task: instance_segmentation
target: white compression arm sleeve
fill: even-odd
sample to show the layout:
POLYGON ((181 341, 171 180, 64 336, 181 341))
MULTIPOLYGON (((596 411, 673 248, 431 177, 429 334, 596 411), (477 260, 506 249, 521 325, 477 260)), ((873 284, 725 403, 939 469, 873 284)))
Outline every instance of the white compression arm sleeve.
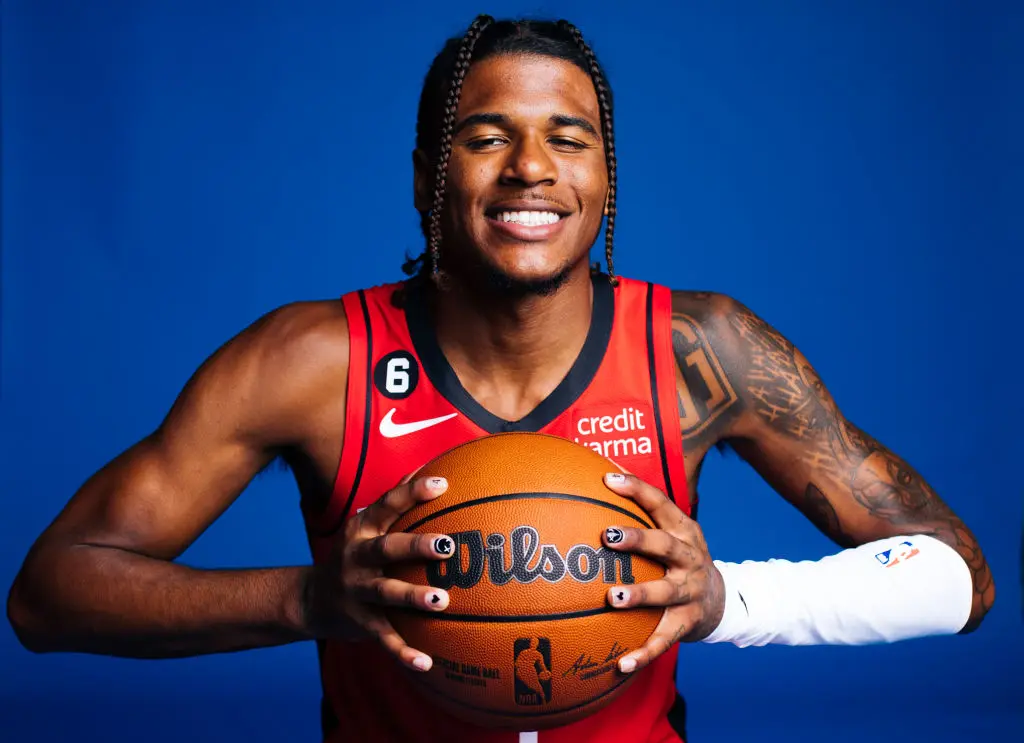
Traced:
POLYGON ((726 592, 725 613, 718 627, 704 642, 728 642, 741 647, 773 644, 796 645, 861 645, 960 632, 969 618, 973 596, 972 576, 964 559, 949 546, 927 535, 885 538, 814 561, 792 562, 781 560, 735 563, 715 562, 724 579, 726 592))

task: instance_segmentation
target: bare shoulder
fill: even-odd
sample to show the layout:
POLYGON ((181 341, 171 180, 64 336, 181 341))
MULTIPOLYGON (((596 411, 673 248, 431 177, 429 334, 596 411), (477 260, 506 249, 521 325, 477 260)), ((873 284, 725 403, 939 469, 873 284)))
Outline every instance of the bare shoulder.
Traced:
POLYGON ((740 342, 745 331, 755 326, 759 329, 769 329, 766 323, 755 315, 753 311, 737 299, 723 293, 704 291, 683 291, 673 290, 672 296, 673 325, 681 330, 687 325, 716 345, 719 352, 727 356, 738 354, 750 354, 751 348, 740 342))
MULTIPOLYGON (((724 365, 726 373, 736 381, 750 382, 767 369, 783 373, 791 371, 800 374, 810 370, 806 360, 788 339, 750 308, 737 299, 724 294, 709 292, 673 291, 673 327, 681 332, 699 336, 720 363, 724 365)), ((808 383, 813 384, 814 379, 806 379, 808 383)))
POLYGON ((720 292, 688 290, 671 290, 673 315, 682 314, 707 319, 716 314, 721 315, 727 314, 738 306, 738 302, 729 296, 720 292))
MULTIPOLYGON (((799 437, 813 420, 823 416, 817 409, 824 406, 824 412, 834 413, 834 404, 817 373, 805 357, 786 336, 738 299, 717 292, 673 292, 673 328, 687 338, 693 337, 708 359, 707 363, 721 370, 722 390, 730 409, 730 426, 718 428, 724 438, 749 436, 755 428, 767 425, 774 429, 783 429, 799 437)), ((689 346, 676 343, 676 359, 685 367, 689 346)))
POLYGON ((349 343, 348 325, 341 301, 306 301, 287 304, 268 312, 225 343, 203 363, 186 385, 163 427, 174 424, 178 408, 188 409, 190 399, 215 404, 215 408, 233 408, 240 414, 235 422, 245 424, 279 442, 303 438, 303 424, 311 410, 343 393, 347 378, 349 343))
POLYGON ((285 371, 298 378, 308 374, 337 371, 339 365, 347 366, 349 334, 345 312, 341 301, 306 301, 286 304, 264 315, 238 336, 239 346, 254 362, 271 371, 285 371))

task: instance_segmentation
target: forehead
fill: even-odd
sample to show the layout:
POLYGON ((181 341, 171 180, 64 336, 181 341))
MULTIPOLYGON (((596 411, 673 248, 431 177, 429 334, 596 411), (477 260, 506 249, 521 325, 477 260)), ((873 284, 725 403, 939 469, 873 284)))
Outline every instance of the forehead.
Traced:
POLYGON ((555 112, 582 115, 599 122, 599 106, 597 96, 590 76, 574 64, 565 60, 540 55, 519 54, 494 56, 471 65, 463 84, 459 106, 459 118, 484 111, 524 117, 536 116, 546 118, 555 112))

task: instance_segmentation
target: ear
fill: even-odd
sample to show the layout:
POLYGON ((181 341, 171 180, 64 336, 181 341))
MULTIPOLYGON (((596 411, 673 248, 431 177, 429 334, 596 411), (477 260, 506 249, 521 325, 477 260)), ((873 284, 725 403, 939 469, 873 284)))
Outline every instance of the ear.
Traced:
POLYGON ((412 152, 414 172, 414 206, 419 213, 429 211, 433 206, 433 188, 434 172, 428 157, 422 150, 417 149, 412 152))

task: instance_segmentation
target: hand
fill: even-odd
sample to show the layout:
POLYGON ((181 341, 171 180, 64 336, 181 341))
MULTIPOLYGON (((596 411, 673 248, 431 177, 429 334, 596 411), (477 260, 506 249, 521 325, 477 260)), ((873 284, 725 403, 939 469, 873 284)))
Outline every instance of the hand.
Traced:
POLYGON ((413 670, 428 671, 433 663, 429 656, 408 646, 395 630, 382 611, 383 606, 403 606, 434 612, 444 611, 450 599, 446 591, 428 586, 418 586, 383 576, 383 567, 390 563, 414 560, 444 560, 454 554, 454 541, 447 535, 388 533, 389 528, 405 513, 417 504, 438 497, 447 489, 447 481, 438 477, 411 479, 410 475, 396 487, 346 522, 343 536, 326 565, 314 567, 306 592, 306 612, 314 637, 351 638, 353 630, 369 633, 403 664, 413 670))
POLYGON ((619 662, 620 672, 629 673, 644 667, 678 641, 694 642, 705 638, 718 626, 724 613, 725 597, 723 579, 709 555, 701 528, 659 490, 630 474, 612 473, 605 476, 606 487, 634 501, 650 515, 657 529, 616 527, 603 535, 603 542, 610 549, 633 552, 665 564, 668 569, 664 578, 630 586, 615 586, 608 591, 608 602, 617 610, 645 606, 663 606, 668 607, 648 641, 639 649, 622 657, 619 662))

